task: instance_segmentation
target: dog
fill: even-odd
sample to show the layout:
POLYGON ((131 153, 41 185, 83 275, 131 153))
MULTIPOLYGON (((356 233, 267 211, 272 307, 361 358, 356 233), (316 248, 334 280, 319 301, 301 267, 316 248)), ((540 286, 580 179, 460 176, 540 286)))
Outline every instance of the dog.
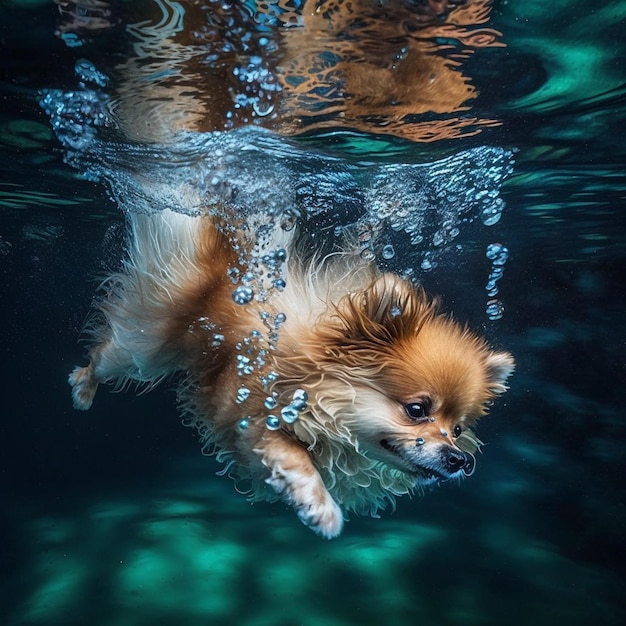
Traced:
POLYGON ((69 377, 76 409, 88 410, 101 383, 114 384, 119 390, 134 382, 150 388, 166 378, 177 377, 179 400, 186 424, 196 426, 207 450, 225 464, 225 471, 246 488, 251 499, 282 500, 292 506, 300 520, 323 538, 335 538, 341 533, 346 511, 374 515, 397 497, 472 474, 479 442, 472 429, 496 396, 504 391, 515 362, 509 353, 491 350, 486 341, 441 312, 438 304, 408 280, 381 270, 346 239, 329 250, 315 251, 307 228, 265 224, 257 227, 258 238, 248 223, 230 224, 217 214, 189 215, 165 209, 128 215, 128 253, 121 270, 107 279, 88 330, 92 344, 87 367, 76 367, 69 377))

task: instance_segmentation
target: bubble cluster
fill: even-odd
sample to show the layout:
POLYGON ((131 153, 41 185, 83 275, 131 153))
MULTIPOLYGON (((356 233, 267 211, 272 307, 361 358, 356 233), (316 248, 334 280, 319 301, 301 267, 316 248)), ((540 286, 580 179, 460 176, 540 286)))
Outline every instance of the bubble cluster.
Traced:
POLYGON ((278 373, 272 370, 265 375, 261 376, 261 381, 263 388, 267 391, 273 384, 278 378, 278 373))
POLYGON ((252 288, 248 286, 243 285, 237 287, 232 294, 233 301, 237 304, 242 305, 248 304, 252 300, 254 296, 254 292, 252 288))
POLYGON ((250 358, 244 355, 239 354, 236 358, 237 358, 237 371, 238 375, 249 375, 254 371, 254 367, 251 365, 250 358))
MULTIPOLYGON (((280 409, 280 420, 287 424, 291 424, 295 422, 301 413, 307 409, 308 405, 308 393, 303 389, 298 389, 293 393, 291 401, 280 409)), ((268 424, 268 428, 270 428, 269 423, 268 424)), ((272 415, 271 417, 276 417, 272 415)))
POLYGON ((251 393, 250 389, 247 388, 242 386, 238 389, 236 398, 236 402, 239 404, 245 402, 249 397, 251 393))
MULTIPOLYGON (((210 331, 215 329, 215 325, 208 317, 204 316, 200 316, 192 321, 188 326, 188 332, 193 333, 197 330, 210 331)), ((223 341, 223 336, 214 334, 213 337, 214 341, 218 341, 218 346, 220 341, 219 338, 221 336, 223 341)))
POLYGON ((94 84, 100 87, 106 87, 110 79, 103 73, 97 69, 93 63, 85 59, 80 59, 75 66, 75 73, 83 85, 88 84, 94 84))
POLYGON ((237 304, 246 305, 254 299, 259 302, 268 302, 274 289, 281 292, 286 288, 287 284, 284 274, 287 252, 283 247, 267 250, 268 244, 271 240, 271 233, 267 234, 266 229, 259 229, 255 234, 255 243, 251 253, 238 243, 236 228, 231 243, 234 249, 239 252, 238 264, 229 268, 227 274, 232 284, 237 285, 232 294, 233 299, 237 304))
MULTIPOLYGON (((247 108, 252 119, 256 117, 263 118, 273 114, 275 107, 273 100, 274 94, 281 91, 282 87, 265 64, 264 59, 257 55, 251 55, 232 67, 232 74, 239 83, 239 90, 233 93, 233 103, 235 109, 247 108)), ((229 128, 227 123, 224 128, 229 128)), ((245 117, 242 121, 248 121, 245 117)))
POLYGON ((509 252, 507 247, 500 243, 492 243, 487 246, 486 256, 492 263, 488 279, 485 288, 487 295, 490 299, 487 301, 486 312, 488 319, 493 321, 501 319, 504 313, 504 305, 500 300, 494 297, 500 292, 497 283, 502 277, 504 273, 504 266, 509 256, 509 252))
POLYGON ((508 258, 509 254, 508 248, 502 244, 498 243, 492 243, 487 246, 486 257, 491 260, 492 265, 487 284, 485 288, 488 296, 494 296, 498 294, 497 281, 501 279, 504 273, 504 266, 508 258))

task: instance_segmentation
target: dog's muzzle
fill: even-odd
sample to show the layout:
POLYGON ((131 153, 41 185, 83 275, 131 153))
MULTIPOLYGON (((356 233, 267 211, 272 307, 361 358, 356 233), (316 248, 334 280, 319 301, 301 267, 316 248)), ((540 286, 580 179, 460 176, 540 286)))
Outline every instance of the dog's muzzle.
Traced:
POLYGON ((475 466, 475 460, 473 456, 459 449, 446 446, 442 452, 442 466, 448 474, 454 474, 460 471, 463 471, 465 475, 469 476, 473 473, 475 466))

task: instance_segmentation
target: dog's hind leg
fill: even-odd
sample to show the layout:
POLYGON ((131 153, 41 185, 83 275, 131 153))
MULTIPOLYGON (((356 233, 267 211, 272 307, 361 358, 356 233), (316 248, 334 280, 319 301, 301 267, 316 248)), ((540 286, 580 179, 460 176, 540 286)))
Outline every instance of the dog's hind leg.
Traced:
POLYGON ((75 409, 82 410, 88 410, 91 406, 98 387, 98 383, 94 371, 93 364, 91 363, 85 367, 75 367, 69 377, 68 381, 72 388, 73 405, 75 409))
POLYGON ((320 475, 314 466, 306 449, 301 445, 279 432, 268 432, 254 452, 260 455, 262 464, 269 470, 270 474, 266 481, 284 500, 294 508, 300 520, 318 534, 329 539, 339 535, 343 527, 343 515, 341 509, 327 490, 320 475))
POLYGON ((129 372, 132 368, 132 361, 127 357, 131 356, 125 350, 117 350, 114 342, 110 340, 105 340, 91 349, 89 353, 89 364, 84 367, 75 367, 69 376, 68 381, 72 388, 73 407, 79 410, 88 410, 91 406, 100 382, 107 382, 118 381, 122 384, 136 377, 129 372))

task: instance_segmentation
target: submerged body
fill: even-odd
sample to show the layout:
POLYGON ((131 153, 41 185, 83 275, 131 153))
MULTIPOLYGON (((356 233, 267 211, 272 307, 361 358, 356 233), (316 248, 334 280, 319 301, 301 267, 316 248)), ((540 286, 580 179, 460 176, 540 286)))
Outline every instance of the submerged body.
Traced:
POLYGON ((310 253, 310 241, 297 231, 266 223, 261 243, 246 223, 228 226, 216 216, 188 216, 165 209, 151 214, 129 213, 129 255, 121 272, 110 278, 90 332, 93 340, 88 366, 74 369, 70 377, 76 409, 89 409, 100 382, 123 386, 133 381, 150 385, 176 374, 181 405, 188 422, 199 428, 207 446, 229 465, 234 478, 246 480, 253 498, 282 499, 292 505, 302 522, 328 539, 341 533, 345 509, 374 514, 399 495, 472 472, 477 441, 470 430, 488 402, 503 390, 514 363, 509 353, 492 352, 485 342, 440 313, 421 291, 393 274, 382 273, 347 243, 322 258, 310 253), (257 265, 245 264, 242 250, 259 252, 257 265))

